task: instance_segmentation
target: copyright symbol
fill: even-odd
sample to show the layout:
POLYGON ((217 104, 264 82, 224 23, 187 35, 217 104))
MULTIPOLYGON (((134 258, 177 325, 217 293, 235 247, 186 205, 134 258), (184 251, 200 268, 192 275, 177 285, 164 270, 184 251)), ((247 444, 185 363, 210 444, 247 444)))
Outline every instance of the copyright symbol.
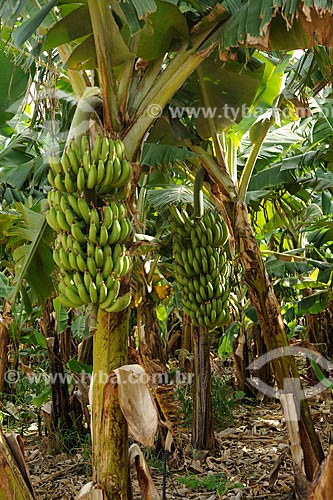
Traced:
POLYGON ((161 116, 163 110, 161 106, 158 104, 152 104, 148 106, 148 110, 147 111, 148 115, 152 118, 157 118, 161 116))
POLYGON ((17 371, 15 370, 8 370, 5 374, 4 378, 6 383, 11 384, 13 384, 17 382, 19 378, 19 375, 17 371))

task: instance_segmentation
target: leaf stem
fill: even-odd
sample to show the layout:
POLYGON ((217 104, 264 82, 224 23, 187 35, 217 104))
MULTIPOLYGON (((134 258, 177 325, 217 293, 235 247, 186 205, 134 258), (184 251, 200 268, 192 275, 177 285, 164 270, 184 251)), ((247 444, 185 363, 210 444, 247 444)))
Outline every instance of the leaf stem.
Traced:
POLYGON ((204 167, 200 167, 200 168, 196 174, 194 184, 194 217, 195 217, 199 218, 203 216, 204 211, 203 196, 202 188, 206 171, 204 167))

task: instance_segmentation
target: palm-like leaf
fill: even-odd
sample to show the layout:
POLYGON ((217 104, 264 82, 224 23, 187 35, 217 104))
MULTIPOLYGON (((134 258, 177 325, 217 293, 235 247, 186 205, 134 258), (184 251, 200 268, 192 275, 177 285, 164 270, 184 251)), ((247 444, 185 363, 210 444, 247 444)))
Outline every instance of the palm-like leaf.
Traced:
POLYGON ((193 158, 197 155, 187 150, 188 149, 171 146, 165 144, 161 144, 145 143, 143 149, 141 160, 141 164, 150 166, 155 167, 159 165, 167 167, 178 162, 183 162, 187 159, 193 158))
MULTIPOLYGON (((147 189, 147 202, 157 209, 163 211, 167 211, 172 204, 177 204, 179 205, 184 204, 193 205, 193 191, 192 186, 182 185, 171 185, 165 186, 160 189, 147 189)), ((204 202, 206 206, 212 208, 212 205, 209 201, 207 197, 204 197, 204 202)))
POLYGON ((50 297, 54 290, 53 281, 50 275, 54 267, 51 249, 50 245, 53 239, 53 234, 46 222, 45 216, 20 204, 19 208, 21 214, 7 231, 8 239, 8 246, 12 245, 16 247, 13 252, 13 256, 15 267, 14 288, 8 300, 14 301, 25 278, 27 280, 33 293, 39 302, 43 302, 46 298, 50 297))

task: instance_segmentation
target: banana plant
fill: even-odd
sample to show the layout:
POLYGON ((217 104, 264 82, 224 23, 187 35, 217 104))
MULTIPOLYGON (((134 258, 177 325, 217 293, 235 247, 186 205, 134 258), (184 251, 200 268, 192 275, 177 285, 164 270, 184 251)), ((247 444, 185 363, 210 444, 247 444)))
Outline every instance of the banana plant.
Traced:
MULTIPOLYGON (((280 10, 276 11, 274 2, 234 1, 196 3, 190 2, 185 9, 161 0, 120 3, 114 0, 108 2, 100 0, 75 3, 56 1, 42 2, 41 9, 28 0, 20 3, 20 13, 13 2, 2 2, 0 14, 6 24, 14 26, 12 37, 17 53, 24 57, 27 45, 34 54, 44 55, 43 51, 49 51, 66 63, 69 81, 77 96, 83 96, 85 87, 91 85, 89 70, 96 70, 96 80, 102 91, 104 132, 115 138, 120 137, 124 142, 128 160, 139 164, 143 142, 155 121, 179 88, 208 55, 218 46, 220 57, 227 58, 237 52, 237 48, 242 42, 264 50, 310 47, 319 41, 324 44, 331 42, 325 28, 331 7, 323 7, 319 0, 315 0, 305 6, 302 2, 282 2, 280 10), (309 20, 312 16, 316 23, 315 38, 309 20), (286 31, 285 18, 293 28, 286 31)), ((104 444, 102 461, 97 460, 101 453, 94 451, 94 481, 102 484, 108 498, 128 498, 126 458, 126 425, 116 402, 115 394, 107 405, 102 396, 103 383, 94 390, 95 413, 93 426, 95 435, 100 433, 104 444), (99 429, 100 424, 106 421, 102 415, 107 415, 110 428, 99 429), (108 441, 108 433, 115 435, 112 444, 108 441)), ((243 175, 240 201, 237 205, 238 191, 224 161, 218 163, 197 145, 192 148, 210 175, 228 195, 231 206, 236 210, 232 222, 245 232, 236 236, 236 244, 244 243, 248 253, 254 242, 247 220, 244 202, 247 187, 254 164, 270 122, 269 120, 253 129, 253 147, 243 175)), ((99 309, 97 329, 94 340, 94 369, 106 374, 127 361, 128 309, 114 315, 99 309)), ((256 251, 254 266, 259 262, 261 273, 258 279, 258 286, 264 283, 274 310, 278 309, 270 290, 260 258, 260 253, 256 251)), ((210 128, 218 159, 223 160, 223 152, 218 143, 217 134, 210 128)), ((322 455, 318 446, 315 452, 317 462, 321 462, 322 455)), ((259 308, 262 303, 254 292, 252 298, 259 308)), ((253 288, 250 273, 248 273, 249 285, 253 288)), ((316 439, 312 435, 313 448, 316 448, 316 439)), ((263 314, 260 318, 265 324, 267 319, 263 314)), ((243 263, 246 269, 248 263, 245 257, 243 263)), ((307 476, 312 476, 312 466, 307 476)))

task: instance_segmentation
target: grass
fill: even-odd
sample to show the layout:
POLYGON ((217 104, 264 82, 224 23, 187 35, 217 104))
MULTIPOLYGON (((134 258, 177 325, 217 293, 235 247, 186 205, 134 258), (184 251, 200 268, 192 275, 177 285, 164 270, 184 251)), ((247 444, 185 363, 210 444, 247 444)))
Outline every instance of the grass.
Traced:
POLYGON ((217 473, 210 473, 204 476, 200 476, 193 474, 187 474, 181 477, 177 478, 180 483, 194 490, 201 489, 209 491, 213 491, 217 494, 220 495, 234 488, 242 488, 244 485, 241 483, 233 483, 221 474, 217 473))

